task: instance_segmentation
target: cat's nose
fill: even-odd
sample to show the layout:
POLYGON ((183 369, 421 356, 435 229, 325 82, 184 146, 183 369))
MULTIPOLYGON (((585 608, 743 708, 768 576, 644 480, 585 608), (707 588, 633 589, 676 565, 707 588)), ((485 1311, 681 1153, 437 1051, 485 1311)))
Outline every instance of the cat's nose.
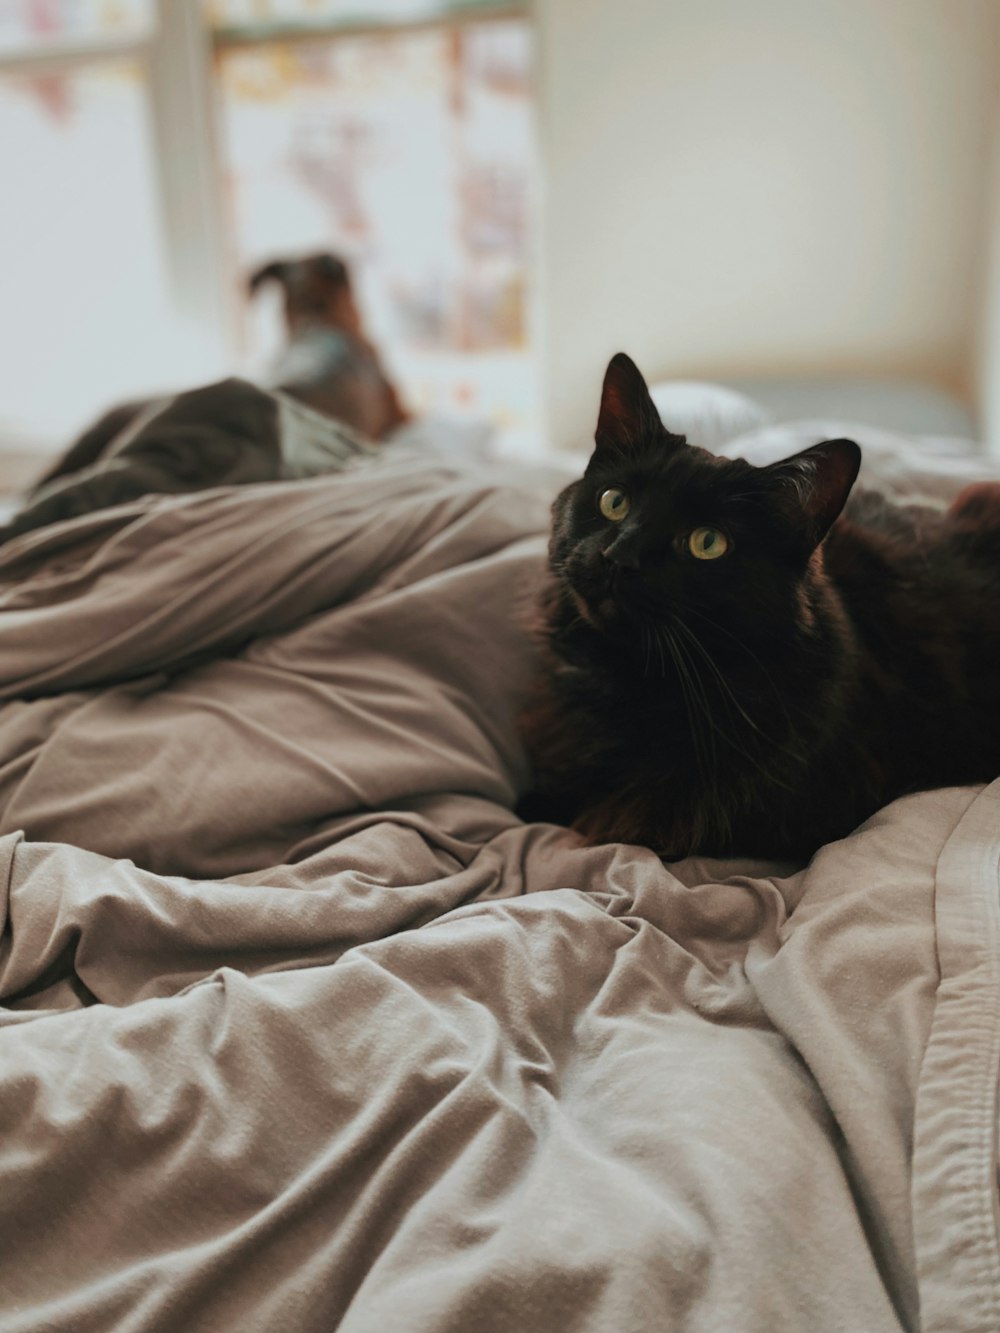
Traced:
POLYGON ((632 543, 618 539, 602 551, 603 558, 619 568, 637 571, 640 567, 640 563, 638 550, 632 543))

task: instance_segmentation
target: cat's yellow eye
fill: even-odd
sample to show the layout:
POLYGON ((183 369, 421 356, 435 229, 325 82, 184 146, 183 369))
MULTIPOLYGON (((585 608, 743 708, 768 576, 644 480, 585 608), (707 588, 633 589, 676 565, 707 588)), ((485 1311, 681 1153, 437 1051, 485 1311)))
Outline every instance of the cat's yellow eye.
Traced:
POLYGON ((688 548, 694 557, 701 560, 713 560, 725 555, 729 547, 728 539, 720 530, 707 526, 696 528, 688 537, 688 548))
POLYGON ((627 515, 630 508, 630 501, 625 492, 616 488, 608 488, 599 496, 598 506, 601 514, 606 518, 614 522, 621 522, 627 515))

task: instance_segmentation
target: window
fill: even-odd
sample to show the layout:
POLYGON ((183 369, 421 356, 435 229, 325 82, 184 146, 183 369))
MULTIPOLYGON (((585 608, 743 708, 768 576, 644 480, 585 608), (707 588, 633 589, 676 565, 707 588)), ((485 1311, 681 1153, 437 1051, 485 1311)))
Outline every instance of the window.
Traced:
POLYGON ((183 0, 0 0, 0 170, 9 206, 0 212, 3 298, 0 302, 0 448, 55 448, 110 402, 208 379, 229 370, 260 371, 279 339, 276 302, 246 303, 247 269, 277 255, 332 248, 350 262, 371 335, 413 409, 490 417, 513 440, 530 435, 536 408, 531 343, 530 239, 533 174, 530 29, 520 5, 433 3, 426 0, 183 0))
POLYGON ((57 47, 63 50, 68 42, 74 44, 79 51, 89 43, 99 43, 103 49, 110 43, 135 41, 149 36, 153 20, 151 0, 0 0, 0 53, 31 56, 57 47))

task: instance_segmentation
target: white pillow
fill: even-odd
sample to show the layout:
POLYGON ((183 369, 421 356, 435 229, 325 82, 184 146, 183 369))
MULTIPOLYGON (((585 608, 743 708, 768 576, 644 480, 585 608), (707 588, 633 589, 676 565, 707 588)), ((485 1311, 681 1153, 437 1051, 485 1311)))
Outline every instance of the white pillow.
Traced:
POLYGON ((861 484, 884 493, 899 503, 918 503, 944 507, 967 485, 981 480, 1000 481, 1000 460, 984 455, 973 441, 927 435, 906 435, 856 423, 825 419, 773 424, 731 442, 719 452, 729 458, 743 458, 757 466, 766 466, 826 439, 846 437, 856 440, 862 449, 861 484))
POLYGON ((665 381, 650 387, 650 395, 666 428, 674 433, 686 435, 690 443, 715 451, 734 438, 768 424, 772 418, 762 406, 743 393, 714 383, 690 381, 665 381))
POLYGON ((857 422, 883 430, 928 436, 976 438, 976 428, 968 410, 955 398, 934 386, 922 383, 884 379, 772 377, 733 380, 733 388, 759 404, 770 422, 820 419, 857 422))
POLYGON ((433 457, 486 461, 492 457, 495 445, 496 429, 489 421, 442 414, 426 414, 404 422, 394 430, 383 446, 383 451, 387 448, 406 451, 411 449, 426 456, 433 457))

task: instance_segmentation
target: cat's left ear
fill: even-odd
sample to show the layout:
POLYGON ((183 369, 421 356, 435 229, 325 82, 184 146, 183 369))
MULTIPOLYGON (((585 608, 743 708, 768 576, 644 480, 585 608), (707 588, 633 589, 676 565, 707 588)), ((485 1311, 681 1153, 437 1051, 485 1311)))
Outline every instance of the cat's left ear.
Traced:
POLYGON ((782 509, 798 528, 811 550, 823 539, 841 512, 857 477, 861 463, 861 450, 855 441, 846 438, 822 442, 787 459, 771 465, 765 470, 778 485, 778 494, 782 509))
POLYGON ((596 448, 625 451, 653 435, 667 433, 641 373, 633 361, 624 352, 619 352, 611 359, 604 377, 599 417, 595 435, 596 448))

